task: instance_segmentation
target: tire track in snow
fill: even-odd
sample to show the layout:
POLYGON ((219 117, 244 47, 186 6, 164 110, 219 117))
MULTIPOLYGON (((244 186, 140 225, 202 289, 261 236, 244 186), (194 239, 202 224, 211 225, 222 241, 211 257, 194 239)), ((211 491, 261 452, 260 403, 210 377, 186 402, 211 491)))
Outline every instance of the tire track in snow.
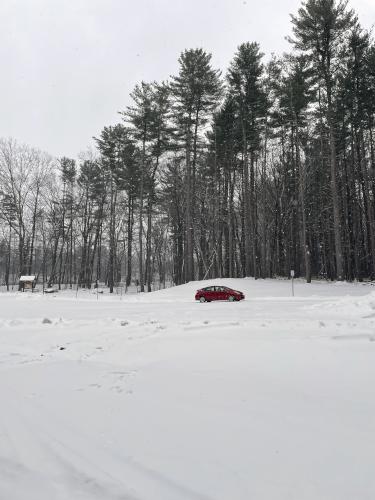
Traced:
POLYGON ((13 468, 18 480, 25 480, 29 488, 37 488, 38 493, 37 500, 65 499, 78 491, 90 500, 147 500, 154 498, 165 500, 214 500, 181 483, 117 450, 110 450, 94 435, 90 434, 83 428, 73 424, 34 399, 26 399, 12 389, 12 403, 7 407, 6 420, 11 423, 11 437, 17 436, 15 447, 19 452, 19 456, 13 465, 9 461, 8 470, 13 468), (38 470, 41 462, 43 466, 43 473, 38 470), (32 452, 24 454, 25 446, 32 452), (37 469, 28 465, 35 462, 37 469), (68 486, 69 491, 60 491, 68 486))
POLYGON ((4 433, 7 438, 12 444, 13 452, 11 458, 5 450, 4 458, 0 456, 0 497, 9 500, 25 500, 25 491, 29 491, 27 500, 62 500, 80 498, 87 500, 140 500, 139 496, 134 496, 126 486, 124 480, 114 476, 94 459, 98 450, 93 449, 84 453, 75 446, 65 443, 63 437, 69 441, 77 441, 81 431, 74 435, 69 435, 62 420, 55 414, 45 407, 23 397, 16 393, 13 388, 12 392, 13 396, 12 400, 8 399, 9 403, 2 417, 4 433), (59 425, 53 426, 52 421, 59 425), (61 434, 61 439, 57 438, 61 434))

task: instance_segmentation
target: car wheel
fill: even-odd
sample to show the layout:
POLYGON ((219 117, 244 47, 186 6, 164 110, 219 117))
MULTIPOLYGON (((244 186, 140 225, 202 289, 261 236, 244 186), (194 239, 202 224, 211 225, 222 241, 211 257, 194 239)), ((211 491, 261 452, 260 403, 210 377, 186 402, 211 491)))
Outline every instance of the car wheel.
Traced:
POLYGON ((202 303, 206 302, 206 300, 204 296, 203 296, 201 297, 200 297, 199 301, 202 303))
POLYGON ((235 301, 235 297, 233 295, 229 296, 229 299, 227 299, 231 302, 235 301))

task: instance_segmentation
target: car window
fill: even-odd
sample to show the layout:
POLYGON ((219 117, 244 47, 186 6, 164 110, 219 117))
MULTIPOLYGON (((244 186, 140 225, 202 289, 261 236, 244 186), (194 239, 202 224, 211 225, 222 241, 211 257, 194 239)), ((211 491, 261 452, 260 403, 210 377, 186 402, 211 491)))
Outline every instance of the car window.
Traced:
POLYGON ((216 291, 220 292, 224 291, 224 287, 216 287, 216 291))
POLYGON ((207 287, 206 289, 205 287, 205 291, 215 291, 215 287, 207 287))

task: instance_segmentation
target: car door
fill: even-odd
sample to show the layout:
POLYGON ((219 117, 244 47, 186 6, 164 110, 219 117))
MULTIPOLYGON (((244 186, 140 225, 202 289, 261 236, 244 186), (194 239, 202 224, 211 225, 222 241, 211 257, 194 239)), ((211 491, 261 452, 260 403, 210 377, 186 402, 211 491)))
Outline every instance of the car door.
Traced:
POLYGON ((216 286, 215 289, 216 300, 225 300, 225 291, 224 287, 216 286))
POLYGON ((206 300, 209 301, 215 300, 215 287, 208 287, 204 289, 205 295, 206 300))
POLYGON ((211 286, 207 288, 208 298, 208 300, 217 300, 217 295, 216 290, 214 286, 211 286))

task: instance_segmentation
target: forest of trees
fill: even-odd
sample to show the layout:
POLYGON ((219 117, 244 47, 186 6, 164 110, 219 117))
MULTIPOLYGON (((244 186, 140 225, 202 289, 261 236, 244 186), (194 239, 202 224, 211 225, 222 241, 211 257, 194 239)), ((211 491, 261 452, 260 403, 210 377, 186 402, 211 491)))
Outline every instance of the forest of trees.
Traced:
POLYGON ((89 288, 103 282, 113 291, 120 283, 126 287, 137 282, 142 292, 167 283, 179 284, 193 280, 220 277, 289 277, 291 269, 309 282, 314 278, 337 280, 375 279, 375 44, 371 34, 362 29, 356 15, 345 0, 306 0, 293 18, 289 54, 266 58, 257 42, 239 45, 227 70, 223 73, 213 67, 210 54, 201 49, 187 49, 179 56, 179 72, 164 82, 138 83, 131 94, 131 105, 120 111, 118 125, 104 127, 95 138, 96 150, 82 154, 79 162, 66 157, 58 159, 10 139, 0 140, 0 282, 8 287, 17 286, 20 274, 34 274, 47 285, 89 288))

